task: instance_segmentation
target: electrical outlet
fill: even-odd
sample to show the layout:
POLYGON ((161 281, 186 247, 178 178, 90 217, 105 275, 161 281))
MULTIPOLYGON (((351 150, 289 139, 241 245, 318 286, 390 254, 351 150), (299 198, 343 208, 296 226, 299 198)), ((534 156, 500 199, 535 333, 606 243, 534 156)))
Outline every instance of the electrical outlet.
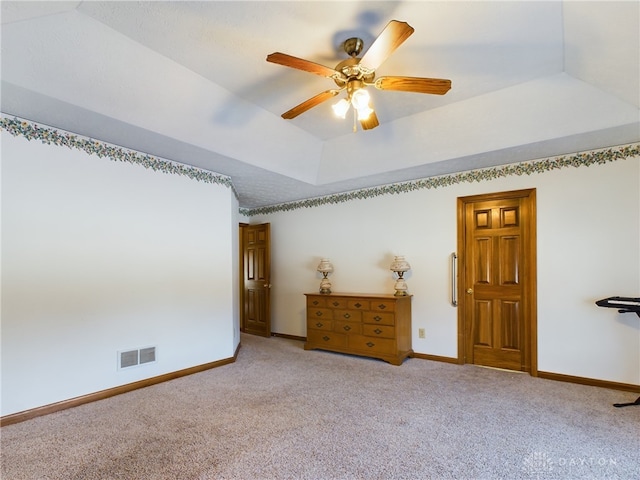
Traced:
POLYGON ((419 328, 418 330, 419 338, 424 339, 425 337, 425 329, 423 328, 419 328))

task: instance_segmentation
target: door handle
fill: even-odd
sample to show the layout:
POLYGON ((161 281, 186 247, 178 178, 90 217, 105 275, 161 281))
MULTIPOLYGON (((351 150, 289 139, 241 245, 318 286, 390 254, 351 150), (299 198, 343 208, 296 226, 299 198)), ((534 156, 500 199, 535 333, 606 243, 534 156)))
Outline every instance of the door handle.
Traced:
POLYGON ((455 308, 458 304, 457 295, 457 255, 454 251, 450 256, 451 264, 450 272, 451 278, 451 303, 455 308))
POLYGON ((467 294, 473 294, 473 290, 472 288, 468 288, 466 291, 467 294))
POLYGON ((271 288, 272 285, 270 284, 264 284, 264 288, 271 288))

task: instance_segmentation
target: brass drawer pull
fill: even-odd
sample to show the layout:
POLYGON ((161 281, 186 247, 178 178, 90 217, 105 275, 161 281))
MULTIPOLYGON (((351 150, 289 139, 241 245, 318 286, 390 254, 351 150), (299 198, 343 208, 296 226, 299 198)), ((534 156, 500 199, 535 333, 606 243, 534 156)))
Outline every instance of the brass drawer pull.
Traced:
POLYGON ((344 318, 348 319, 352 316, 348 313, 346 313, 342 316, 344 316, 344 318))
POLYGON ((374 320, 379 322, 380 321, 382 320, 382 317, 375 315, 377 316, 373 317, 374 320))
POLYGON ((317 316, 319 317, 323 315, 324 314, 320 311, 316 311, 315 315, 316 313, 316 317, 317 316))
POLYGON ((330 337, 326 336, 325 336, 321 338, 325 341, 329 341, 330 339, 330 337))
POLYGON ((314 306, 319 304, 319 301, 316 300, 311 303, 314 305, 314 306))
POLYGON ((340 305, 340 303, 336 301, 335 301, 331 304, 336 307, 340 305))
POLYGON ((316 326, 319 328, 320 328, 324 325, 322 323, 318 322, 317 324, 316 322, 316 326))
POLYGON ((385 304, 381 304, 377 307, 382 310, 386 309, 386 305, 385 304))
POLYGON ((346 331, 350 331, 351 329, 352 328, 348 325, 346 325, 342 328, 346 331))
POLYGON ((362 305, 363 304, 357 303, 355 305, 356 308, 360 308, 362 305))
POLYGON ((377 329, 373 331, 375 332, 374 333, 378 334, 382 333, 382 330, 378 329, 377 329))
POLYGON ((371 342, 367 342, 367 344, 366 345, 371 348, 371 347, 375 346, 375 344, 371 342))

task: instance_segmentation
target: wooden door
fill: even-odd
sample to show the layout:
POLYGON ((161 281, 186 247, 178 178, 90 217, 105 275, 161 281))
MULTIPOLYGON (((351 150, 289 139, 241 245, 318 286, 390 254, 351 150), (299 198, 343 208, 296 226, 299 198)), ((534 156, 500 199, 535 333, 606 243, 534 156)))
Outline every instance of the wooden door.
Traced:
POLYGON ((464 362, 513 370, 535 372, 535 293, 536 289, 535 274, 535 189, 463 198, 458 200, 458 207, 461 238, 459 238, 461 272, 459 286, 461 325, 463 333, 462 349, 464 353, 464 362))
POLYGON ((241 226, 242 236, 242 248, 243 256, 242 260, 243 270, 242 309, 242 330, 247 333, 264 336, 271 336, 270 313, 270 224, 266 224, 241 226))

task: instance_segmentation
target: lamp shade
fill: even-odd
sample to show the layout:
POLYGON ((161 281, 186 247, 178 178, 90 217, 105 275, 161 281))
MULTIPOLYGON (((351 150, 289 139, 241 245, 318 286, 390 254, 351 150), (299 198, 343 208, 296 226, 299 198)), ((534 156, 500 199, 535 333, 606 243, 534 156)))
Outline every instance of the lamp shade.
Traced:
POLYGON ((405 272, 411 269, 410 264, 406 261, 404 256, 395 256, 393 261, 390 267, 390 270, 394 272, 405 272))
POLYGON ((329 259, 323 258, 320 262, 317 268, 317 271, 321 273, 329 273, 333 272, 334 268, 329 259))

